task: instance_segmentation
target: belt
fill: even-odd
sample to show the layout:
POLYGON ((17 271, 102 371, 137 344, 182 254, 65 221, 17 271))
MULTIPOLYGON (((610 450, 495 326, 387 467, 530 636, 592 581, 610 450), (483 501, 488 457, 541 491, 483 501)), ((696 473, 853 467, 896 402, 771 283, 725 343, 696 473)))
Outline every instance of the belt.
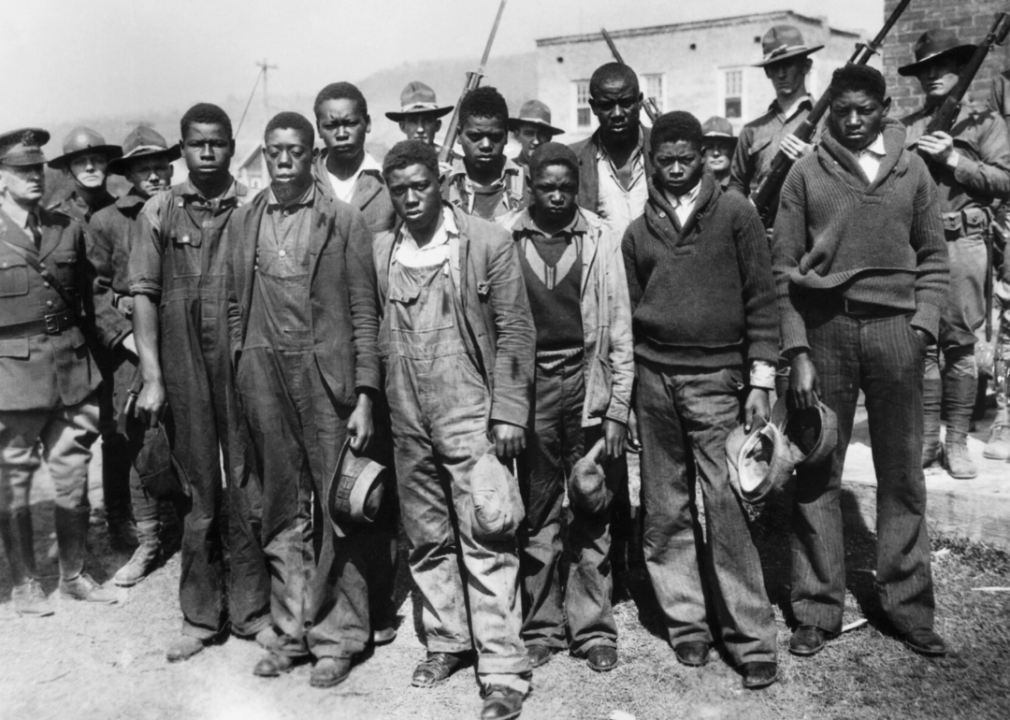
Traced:
POLYGON ((981 234, 986 232, 992 220, 992 212, 990 208, 972 207, 963 209, 964 210, 942 214, 942 221, 944 230, 955 239, 981 234))
POLYGON ((43 334, 52 335, 59 334, 77 324, 73 310, 67 309, 59 312, 45 315, 42 319, 10 325, 0 326, 0 340, 20 338, 43 334))
POLYGON ((853 300, 843 297, 834 297, 829 305, 837 313, 852 317, 861 318, 887 317, 906 314, 910 311, 893 307, 853 300))

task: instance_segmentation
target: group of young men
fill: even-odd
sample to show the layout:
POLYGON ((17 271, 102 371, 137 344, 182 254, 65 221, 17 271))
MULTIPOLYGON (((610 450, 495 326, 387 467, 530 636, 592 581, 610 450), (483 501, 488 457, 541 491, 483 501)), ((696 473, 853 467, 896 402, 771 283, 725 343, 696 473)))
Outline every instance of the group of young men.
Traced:
MULTIPOLYGON (((942 461, 957 478, 973 474, 964 444, 977 375, 972 347, 982 314, 978 250, 997 201, 1010 197, 1010 143, 1002 117, 967 102, 952 132, 923 133, 925 122, 952 87, 970 49, 947 31, 927 31, 902 73, 919 77, 927 107, 902 123, 892 120, 883 76, 866 66, 846 66, 832 75, 830 111, 813 145, 790 134, 812 105, 804 87, 813 52, 794 27, 778 26, 764 36, 762 62, 777 100, 735 140, 729 122, 674 111, 641 125, 642 92, 632 68, 609 62, 592 75, 589 101, 600 126, 589 138, 565 147, 544 103, 528 101, 515 118, 492 86, 470 91, 459 105, 460 154, 441 164, 434 139, 449 109, 422 82, 408 84, 393 118, 407 135, 379 162, 364 149, 371 122, 367 100, 351 83, 332 83, 318 92, 314 124, 298 113, 280 112, 266 126, 262 143, 271 185, 254 196, 228 171, 235 147, 230 119, 217 105, 197 104, 182 117, 178 146, 143 125, 115 147, 87 128, 73 131, 54 162, 75 179, 71 194, 43 208, 45 130, 20 130, 0 135, 0 533, 12 571, 14 608, 23 615, 52 614, 35 566, 29 496, 32 473, 45 458, 55 485, 61 596, 110 604, 117 596, 84 573, 89 448, 101 432, 110 534, 137 549, 112 582, 128 588, 160 562, 160 500, 171 497, 182 517, 181 630, 166 652, 169 661, 186 660, 229 632, 258 641, 266 650, 252 672, 270 678, 312 661, 311 685, 328 688, 344 680, 364 650, 396 639, 397 530, 409 538, 408 566, 420 595, 426 655, 413 671, 412 685, 428 688, 475 661, 487 720, 518 717, 534 670, 564 648, 599 672, 618 665, 612 540, 632 522, 620 510, 625 451, 641 452, 644 561, 678 661, 704 666, 717 635, 749 689, 777 680, 776 626, 744 503, 732 480, 726 441, 737 426, 755 434, 769 422, 776 379, 792 410, 829 409, 837 418, 838 445, 821 464, 799 468, 793 509, 792 654, 813 655, 841 628, 845 584, 839 486, 859 391, 864 391, 878 479, 877 577, 882 607, 906 646, 930 656, 947 652, 934 629, 923 467, 937 459, 940 398, 948 419, 942 461), (780 149, 794 160, 770 233, 746 198, 780 149), (379 501, 362 476, 346 480, 349 458, 372 460, 390 471, 379 508, 364 521, 331 504, 379 501), (595 466, 602 503, 587 502, 572 478, 595 466), (107 173, 123 174, 133 187, 118 200, 104 188, 107 173), (182 156, 189 178, 172 187, 172 161, 182 156), (510 131, 524 148, 515 161, 503 155, 510 131), (703 530, 694 503, 699 486, 705 510, 703 530)), ((1002 406, 990 446, 1010 452, 1004 378, 1002 406)))

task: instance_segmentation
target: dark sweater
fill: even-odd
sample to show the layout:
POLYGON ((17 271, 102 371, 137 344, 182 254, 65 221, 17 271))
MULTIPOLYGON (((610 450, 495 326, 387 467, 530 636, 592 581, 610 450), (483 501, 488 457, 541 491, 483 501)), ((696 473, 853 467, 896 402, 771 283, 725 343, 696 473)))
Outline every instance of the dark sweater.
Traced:
POLYGON ((870 184, 854 156, 827 132, 814 153, 795 163, 783 186, 774 232, 773 252, 784 352, 807 347, 806 331, 801 312, 805 304, 841 298, 915 313, 910 323, 936 338, 940 314, 947 292, 947 255, 936 188, 922 159, 903 148, 905 131, 899 122, 887 121, 882 131, 886 153, 874 181, 870 184))
POLYGON ((660 192, 650 185, 650 196, 643 214, 629 226, 622 244, 633 314, 633 329, 636 357, 671 366, 710 368, 741 366, 745 359, 775 362, 778 356, 778 320, 768 245, 761 222, 753 206, 739 193, 724 193, 708 172, 704 175, 694 211, 681 228, 672 208, 660 192))

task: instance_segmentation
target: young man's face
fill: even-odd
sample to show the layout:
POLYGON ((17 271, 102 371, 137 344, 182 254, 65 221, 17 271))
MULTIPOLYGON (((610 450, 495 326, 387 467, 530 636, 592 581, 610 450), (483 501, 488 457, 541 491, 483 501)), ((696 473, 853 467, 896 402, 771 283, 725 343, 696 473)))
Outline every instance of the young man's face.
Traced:
POLYGON ((312 180, 312 145, 299 130, 292 128, 275 128, 265 138, 264 154, 271 181, 271 187, 276 197, 283 202, 295 199, 305 192, 312 180))
POLYGON ((696 186, 703 174, 705 153, 699 145, 685 140, 679 140, 675 142, 663 142, 653 154, 652 161, 659 181, 664 190, 676 196, 684 195, 696 186))
POLYGON ((721 174, 729 171, 734 148, 733 142, 724 140, 709 138, 704 142, 704 146, 707 167, 715 174, 721 174))
POLYGON ((441 193, 437 175, 422 164, 414 164, 404 168, 390 170, 385 177, 392 204, 396 213, 412 232, 427 230, 435 225, 441 212, 441 193))
POLYGON ((460 140, 467 161, 477 168, 485 168, 494 167, 502 160, 507 139, 506 123, 501 118, 481 117, 470 116, 461 127, 460 140))
POLYGON ((126 176, 136 190, 145 196, 150 196, 162 189, 169 187, 173 174, 173 167, 166 157, 146 158, 141 157, 130 162, 126 176))
POLYGON ((515 139, 519 142, 522 147, 521 157, 527 160, 534 150, 541 145, 550 141, 552 136, 550 131, 542 126, 535 124, 526 122, 521 124, 518 131, 514 133, 515 139))
POLYGON ((43 164, 23 166, 13 166, 0 163, 0 193, 4 193, 17 204, 24 207, 29 207, 38 204, 45 192, 45 173, 43 164))
POLYGON ((370 117, 363 112, 356 101, 348 99, 332 99, 324 102, 320 107, 317 114, 317 129, 329 152, 338 157, 352 159, 363 151, 366 136, 370 131, 370 117))
POLYGON ((578 183, 576 173, 567 165, 558 163, 541 167, 532 181, 532 202, 535 218, 549 220, 560 225, 566 225, 574 218, 577 208, 578 183))
POLYGON ((949 94, 958 81, 961 67, 949 57, 941 57, 932 62, 926 64, 917 75, 921 87, 928 99, 942 100, 949 94))
POLYGON ((435 136, 442 126, 442 120, 436 117, 432 114, 420 113, 422 114, 412 114, 406 115, 404 119, 400 121, 399 126, 401 130, 406 136, 407 139, 415 140, 420 140, 430 145, 434 145, 434 140, 435 136))
POLYGON ((597 93, 590 98, 589 104, 600 125, 601 134, 614 141, 630 141, 637 136, 639 129, 640 114, 643 97, 636 82, 625 79, 616 79, 601 84, 597 93))
POLYGON ((844 92, 832 101, 828 120, 832 134, 843 146, 852 151, 859 151, 870 145, 878 135, 884 118, 888 113, 890 105, 889 97, 883 102, 861 90, 844 92))
POLYGON ((73 158, 68 164, 68 170, 78 186, 88 189, 97 189, 103 187, 106 180, 107 174, 108 158, 102 153, 96 153, 88 152, 73 158))
POLYGON ((794 57, 765 66, 764 70, 766 75, 771 81, 777 96, 792 96, 804 87, 805 79, 812 65, 812 61, 806 57, 794 57))
POLYGON ((210 178, 227 173, 234 153, 234 142, 224 128, 216 123, 190 123, 181 142, 183 156, 190 174, 202 178, 210 178))

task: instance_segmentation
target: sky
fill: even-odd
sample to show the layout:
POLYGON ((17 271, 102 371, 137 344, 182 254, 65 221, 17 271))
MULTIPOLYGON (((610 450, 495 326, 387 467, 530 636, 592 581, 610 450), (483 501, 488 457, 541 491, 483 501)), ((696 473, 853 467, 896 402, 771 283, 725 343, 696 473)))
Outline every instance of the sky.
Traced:
MULTIPOLYGON (((329 81, 362 79, 374 71, 415 61, 445 57, 472 57, 476 67, 500 0, 90 0, 23 0, 5 3, 0 56, 4 102, 0 103, 0 131, 79 118, 98 118, 133 113, 141 120, 145 113, 185 108, 197 101, 222 102, 230 96, 246 99, 257 77, 256 62, 265 58, 278 68, 269 73, 270 92, 313 94, 329 81)), ((883 21, 883 0, 508 0, 493 52, 504 54, 532 52, 537 38, 620 29, 788 9, 807 15, 826 16, 833 26, 875 33, 883 21)))

